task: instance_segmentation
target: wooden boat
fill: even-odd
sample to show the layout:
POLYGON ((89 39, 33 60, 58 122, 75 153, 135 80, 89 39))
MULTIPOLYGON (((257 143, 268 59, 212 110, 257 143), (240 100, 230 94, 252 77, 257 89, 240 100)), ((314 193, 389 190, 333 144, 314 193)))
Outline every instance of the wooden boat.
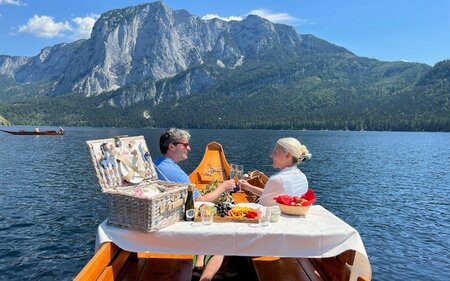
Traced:
MULTIPOLYGON (((109 242, 103 244, 94 256, 73 280, 180 280, 192 280, 193 255, 183 255, 148 253, 132 253, 119 248, 113 243, 109 242)), ((265 281, 297 280, 301 281, 322 280, 345 281, 352 280, 365 281, 370 280, 371 276, 360 276, 360 268, 364 268, 363 272, 367 273, 367 266, 370 270, 370 265, 365 257, 357 252, 349 250, 335 257, 329 258, 289 258, 267 257, 255 257, 249 265, 248 272, 245 272, 244 280, 265 281)), ((189 176, 191 181, 201 188, 216 179, 220 181, 229 178, 230 166, 227 161, 222 146, 215 141, 207 145, 203 158, 199 165, 189 176)), ((256 197, 239 192, 232 195, 237 203, 242 202, 252 202, 256 197)))
POLYGON ((60 129, 58 130, 51 130, 41 131, 37 129, 33 131, 28 131, 22 130, 16 131, 0 130, 0 131, 4 131, 3 132, 15 135, 64 135, 64 131, 60 126, 60 129))

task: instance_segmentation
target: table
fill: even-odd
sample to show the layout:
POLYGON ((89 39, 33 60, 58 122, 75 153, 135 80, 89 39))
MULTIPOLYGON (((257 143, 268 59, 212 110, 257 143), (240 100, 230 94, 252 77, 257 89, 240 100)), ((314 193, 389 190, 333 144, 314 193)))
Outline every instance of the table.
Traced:
POLYGON ((99 225, 96 240, 97 250, 103 242, 113 242, 121 248, 131 252, 152 252, 168 254, 201 254, 247 256, 310 257, 308 258, 333 257, 347 250, 354 250, 368 257, 358 231, 353 228, 321 206, 317 205, 311 207, 309 211, 305 217, 301 217, 282 215, 279 222, 272 223, 267 227, 259 227, 253 224, 243 223, 214 223, 210 225, 204 225, 200 222, 179 222, 156 232, 147 233, 123 229, 108 225, 106 220, 99 225))

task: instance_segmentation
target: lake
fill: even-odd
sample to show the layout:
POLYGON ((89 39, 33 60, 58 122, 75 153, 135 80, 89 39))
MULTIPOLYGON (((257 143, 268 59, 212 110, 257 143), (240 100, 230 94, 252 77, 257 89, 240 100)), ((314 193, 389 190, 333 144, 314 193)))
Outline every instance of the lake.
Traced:
MULTIPOLYGON (((293 131, 249 130, 190 130, 192 151, 188 160, 180 163, 183 169, 189 173, 198 165, 207 143, 214 140, 222 144, 229 162, 243 164, 246 170, 258 169, 270 175, 276 171, 271 167, 270 153, 277 139, 288 136, 297 138, 308 147, 313 156, 311 160, 299 165, 307 177, 318 198, 316 204, 322 205, 358 230, 364 242, 373 269, 373 280, 450 280, 450 133, 400 132, 293 131)), ((123 135, 144 135, 154 160, 159 154, 158 144, 161 129, 65 128, 66 136, 15 136, 0 132, 0 280, 71 280, 94 254, 94 245, 97 225, 107 217, 107 202, 98 184, 85 141, 123 135)), ((13 130, 20 127, 7 127, 13 130)))

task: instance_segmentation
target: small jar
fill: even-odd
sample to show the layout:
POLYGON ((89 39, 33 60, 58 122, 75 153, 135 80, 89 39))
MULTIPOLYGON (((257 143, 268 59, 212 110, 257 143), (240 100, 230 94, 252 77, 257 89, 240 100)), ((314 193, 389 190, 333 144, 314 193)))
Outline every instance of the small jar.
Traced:
POLYGON ((271 209, 271 220, 269 221, 274 222, 278 222, 280 218, 281 211, 279 207, 280 206, 272 206, 271 209))

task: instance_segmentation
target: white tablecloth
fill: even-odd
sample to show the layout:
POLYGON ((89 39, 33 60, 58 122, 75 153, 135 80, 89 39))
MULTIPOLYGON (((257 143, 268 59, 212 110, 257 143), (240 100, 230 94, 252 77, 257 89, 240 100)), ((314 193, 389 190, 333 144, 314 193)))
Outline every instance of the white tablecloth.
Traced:
POLYGON ((350 249, 355 250, 367 256, 363 243, 358 232, 353 228, 321 206, 316 205, 311 207, 306 217, 297 217, 282 215, 278 223, 272 223, 267 227, 256 227, 252 224, 244 223, 214 223, 207 226, 197 222, 179 222, 156 232, 146 233, 123 229, 107 225, 106 220, 98 226, 96 244, 97 250, 102 243, 111 241, 123 249, 132 252, 148 252, 172 254, 207 254, 249 256, 309 257, 332 257, 350 249))

